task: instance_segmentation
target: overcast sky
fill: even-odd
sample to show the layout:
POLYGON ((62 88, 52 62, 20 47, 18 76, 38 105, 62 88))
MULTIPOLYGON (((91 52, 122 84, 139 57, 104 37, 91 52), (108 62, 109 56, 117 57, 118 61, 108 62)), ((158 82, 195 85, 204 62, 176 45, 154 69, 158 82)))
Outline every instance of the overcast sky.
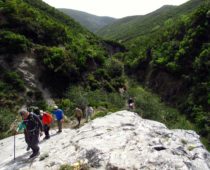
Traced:
POLYGON ((116 18, 119 18, 127 16, 138 15, 143 15, 151 12, 159 8, 164 5, 179 5, 188 1, 190 0, 42 0, 44 1, 50 5, 57 8, 66 8, 73 9, 81 11, 100 16, 108 16, 116 18))

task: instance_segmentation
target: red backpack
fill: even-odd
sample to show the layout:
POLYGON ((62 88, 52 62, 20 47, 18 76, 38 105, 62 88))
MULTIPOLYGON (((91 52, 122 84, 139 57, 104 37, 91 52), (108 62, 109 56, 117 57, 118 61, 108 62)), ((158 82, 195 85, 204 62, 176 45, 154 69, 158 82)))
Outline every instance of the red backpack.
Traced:
POLYGON ((51 114, 47 112, 44 112, 43 114, 42 121, 44 125, 47 124, 51 124, 53 120, 53 118, 51 114))

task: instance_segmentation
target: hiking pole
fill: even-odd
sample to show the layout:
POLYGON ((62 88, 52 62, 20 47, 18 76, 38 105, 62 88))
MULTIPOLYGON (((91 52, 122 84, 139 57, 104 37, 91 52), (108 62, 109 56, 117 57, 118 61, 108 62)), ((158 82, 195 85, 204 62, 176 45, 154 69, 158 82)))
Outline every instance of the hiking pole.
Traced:
MULTIPOLYGON (((14 129, 16 125, 18 119, 16 118, 12 123, 9 130, 8 131, 8 132, 14 129)), ((14 133, 14 161, 15 159, 15 137, 16 133, 14 133)))
POLYGON ((15 140, 16 142, 15 137, 16 135, 14 133, 14 161, 15 159, 15 151, 16 151, 15 149, 16 145, 15 147, 15 140))

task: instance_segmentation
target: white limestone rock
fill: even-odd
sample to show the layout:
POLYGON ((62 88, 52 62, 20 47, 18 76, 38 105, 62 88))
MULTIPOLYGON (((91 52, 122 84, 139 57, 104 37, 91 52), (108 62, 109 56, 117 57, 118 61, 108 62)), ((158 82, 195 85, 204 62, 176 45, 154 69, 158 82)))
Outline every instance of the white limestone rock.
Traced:
POLYGON ((142 170, 155 170, 159 169, 164 170, 210 170, 210 154, 199 140, 199 136, 193 131, 187 130, 169 130, 164 124, 154 121, 143 119, 135 113, 127 111, 118 111, 120 112, 113 113, 102 118, 98 118, 88 123, 79 129, 75 130, 69 129, 64 129, 62 133, 57 135, 53 129, 51 132, 51 138, 45 141, 41 140, 40 144, 41 154, 39 157, 32 161, 27 159, 32 152, 26 152, 26 146, 23 135, 17 135, 16 140, 16 161, 13 160, 13 136, 0 141, 0 170, 15 169, 21 169, 25 170, 32 169, 57 169, 63 164, 73 164, 79 161, 87 162, 90 169, 127 170, 141 169, 142 170), (48 157, 40 161, 41 156, 47 153, 48 157))

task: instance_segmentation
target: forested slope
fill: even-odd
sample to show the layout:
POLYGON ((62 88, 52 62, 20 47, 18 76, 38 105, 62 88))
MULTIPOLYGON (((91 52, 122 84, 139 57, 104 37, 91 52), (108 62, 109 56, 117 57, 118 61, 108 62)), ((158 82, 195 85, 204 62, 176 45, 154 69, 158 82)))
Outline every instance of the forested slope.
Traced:
MULTIPOLYGON (((72 19, 40 0, 0 0, 0 86, 0 116, 1 132, 6 131, 14 119, 18 109, 24 104, 28 103, 38 105, 45 109, 46 105, 42 95, 37 87, 38 85, 31 82, 27 75, 33 73, 31 76, 39 80, 35 82, 40 82, 42 87, 49 89, 53 98, 57 99, 66 96, 68 89, 73 86, 80 86, 86 89, 93 90, 100 89, 105 91, 114 92, 124 84, 123 71, 123 66, 119 61, 110 59, 110 52, 115 53, 114 47, 118 44, 113 45, 101 40, 81 26, 72 19), (24 77, 22 68, 26 65, 30 65, 31 61, 35 62, 32 70, 24 70, 26 76, 24 77), (117 70, 110 69, 110 63, 115 63, 117 70), (114 48, 110 51, 108 48, 114 48), (115 71, 118 73, 116 76, 115 71), (25 63, 21 61, 27 61, 25 63)), ((71 101, 70 106, 75 107, 77 101, 71 101)))
POLYGON ((139 39, 132 43, 129 44, 131 50, 124 56, 123 60, 126 66, 126 70, 128 74, 133 75, 146 86, 152 89, 161 96, 163 100, 176 107, 192 121, 197 125, 198 131, 202 136, 206 137, 208 142, 210 141, 210 94, 210 14, 210 6, 207 1, 205 4, 197 9, 191 14, 179 18, 168 23, 158 34, 146 37, 146 36, 139 39))
POLYGON ((70 9, 60 8, 58 10, 75 19, 75 21, 79 22, 79 23, 90 31, 94 33, 98 31, 100 29, 107 25, 108 25, 116 20, 115 18, 103 16, 98 16, 94 15, 84 12, 70 9))
POLYGON ((180 15, 184 15, 190 12, 203 3, 206 0, 191 0, 179 6, 174 6, 166 5, 155 11, 145 15, 137 16, 126 17, 118 20, 106 26, 98 31, 97 34, 103 37, 103 38, 121 41, 121 42, 125 42, 130 41, 142 36, 147 36, 153 33, 156 34, 158 30, 160 30, 164 25, 167 20, 174 19, 180 15))

